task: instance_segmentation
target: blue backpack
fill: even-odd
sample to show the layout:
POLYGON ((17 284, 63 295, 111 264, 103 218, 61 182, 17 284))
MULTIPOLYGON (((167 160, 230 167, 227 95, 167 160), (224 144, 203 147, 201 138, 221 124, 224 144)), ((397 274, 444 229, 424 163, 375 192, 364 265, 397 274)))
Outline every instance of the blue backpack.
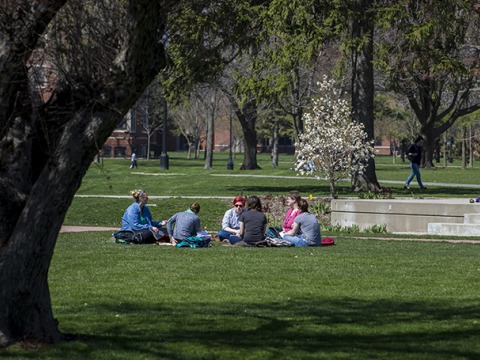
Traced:
POLYGON ((210 239, 205 239, 201 237, 193 236, 190 237, 176 244, 176 247, 180 248, 181 247, 200 248, 209 247, 210 239))
POLYGON ((282 228, 278 226, 271 226, 273 227, 268 227, 265 234, 265 237, 276 238, 278 239, 282 239, 282 237, 280 233, 281 230, 282 232, 282 228))

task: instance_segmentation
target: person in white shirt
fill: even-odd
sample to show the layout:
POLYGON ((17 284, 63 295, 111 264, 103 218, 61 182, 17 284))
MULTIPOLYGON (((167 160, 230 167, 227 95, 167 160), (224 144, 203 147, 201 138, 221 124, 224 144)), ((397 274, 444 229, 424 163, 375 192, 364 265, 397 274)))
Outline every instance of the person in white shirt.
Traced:
POLYGON ((135 168, 133 167, 138 168, 137 157, 135 152, 133 152, 131 156, 131 162, 130 169, 135 168))
POLYGON ((239 217, 245 210, 245 199, 241 196, 237 196, 233 201, 234 207, 226 211, 223 218, 222 223, 222 229, 218 232, 218 236, 221 241, 227 240, 230 244, 234 244, 241 241, 242 239, 240 236, 239 230, 240 228, 239 217))

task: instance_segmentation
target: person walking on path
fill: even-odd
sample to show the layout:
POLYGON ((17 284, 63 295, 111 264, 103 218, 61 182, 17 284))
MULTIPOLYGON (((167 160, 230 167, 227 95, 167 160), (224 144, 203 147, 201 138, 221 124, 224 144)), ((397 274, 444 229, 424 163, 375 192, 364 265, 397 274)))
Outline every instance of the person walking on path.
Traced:
POLYGON ((137 157, 135 152, 132 152, 131 157, 131 162, 130 169, 135 168, 133 167, 138 168, 137 157))
POLYGON ((407 150, 407 156, 410 161, 410 166, 412 170, 404 185, 404 189, 410 189, 410 183, 415 176, 416 178, 421 190, 425 190, 427 189, 423 184, 421 179, 420 168, 422 153, 423 148, 422 147, 423 140, 424 140, 422 136, 418 136, 413 144, 410 145, 407 150))

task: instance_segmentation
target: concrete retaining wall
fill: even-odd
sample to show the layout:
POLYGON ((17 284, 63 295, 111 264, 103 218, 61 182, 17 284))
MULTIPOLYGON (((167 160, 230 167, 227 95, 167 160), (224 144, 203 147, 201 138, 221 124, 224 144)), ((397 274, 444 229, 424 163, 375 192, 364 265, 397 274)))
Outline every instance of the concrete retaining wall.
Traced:
POLYGON ((480 203, 470 203, 468 199, 384 199, 380 200, 364 199, 336 199, 331 201, 331 225, 349 226, 356 225, 363 229, 376 225, 386 225, 387 231, 391 233, 400 233, 404 232, 415 233, 428 233, 428 223, 463 223, 465 214, 469 214, 480 213, 480 203))

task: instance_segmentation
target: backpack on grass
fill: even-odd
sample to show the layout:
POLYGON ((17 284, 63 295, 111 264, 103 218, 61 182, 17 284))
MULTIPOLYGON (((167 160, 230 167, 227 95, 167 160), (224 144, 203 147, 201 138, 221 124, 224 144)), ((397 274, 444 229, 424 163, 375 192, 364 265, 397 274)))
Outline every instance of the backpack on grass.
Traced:
POLYGON ((114 238, 116 243, 123 244, 142 244, 143 242, 143 237, 141 233, 137 233, 131 230, 121 230, 117 232, 112 234, 114 238))
POLYGON ((268 227, 266 231, 265 237, 281 239, 282 237, 280 233, 281 230, 282 232, 282 228, 277 226, 270 226, 272 227, 268 227))
POLYGON ((212 238, 204 238, 196 236, 192 236, 176 244, 176 247, 202 248, 209 247, 210 242, 212 238))
POLYGON ((267 237, 262 241, 258 242, 255 246, 260 247, 292 247, 295 245, 294 244, 288 241, 277 238, 267 237))

